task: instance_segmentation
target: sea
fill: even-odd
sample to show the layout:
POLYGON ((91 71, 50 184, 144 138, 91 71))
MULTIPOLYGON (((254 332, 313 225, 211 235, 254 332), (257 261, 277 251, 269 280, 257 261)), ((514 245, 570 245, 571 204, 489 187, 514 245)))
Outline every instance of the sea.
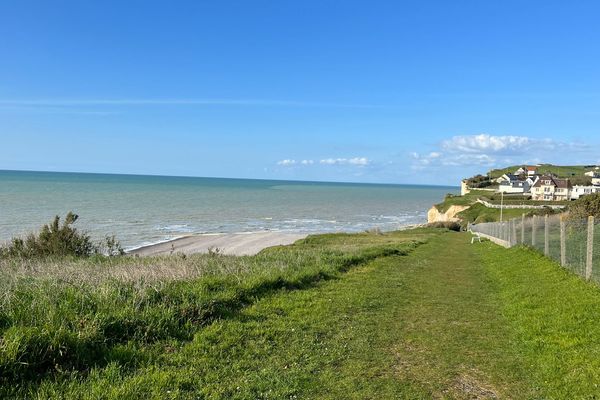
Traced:
POLYGON ((458 193, 458 187, 382 184, 341 183, 190 177, 19 171, 0 171, 0 243, 37 230, 56 215, 64 216, 69 210, 79 215, 76 227, 89 233, 96 241, 114 234, 126 250, 161 242, 190 234, 236 233, 271 231, 300 233, 357 232, 378 228, 383 231, 395 230, 409 225, 425 223, 427 211, 433 204, 440 202, 446 193, 458 193))

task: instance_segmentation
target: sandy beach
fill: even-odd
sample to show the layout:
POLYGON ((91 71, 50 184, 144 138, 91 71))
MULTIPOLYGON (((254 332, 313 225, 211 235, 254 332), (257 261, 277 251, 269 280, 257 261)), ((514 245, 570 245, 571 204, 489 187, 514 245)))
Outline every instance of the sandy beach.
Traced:
POLYGON ((201 253, 206 253, 211 249, 220 249, 223 254, 234 255, 253 255, 268 247, 291 244, 298 240, 305 238, 307 234, 275 232, 256 232, 252 233, 213 234, 193 235, 183 237, 166 242, 142 247, 129 251, 128 254, 144 256, 163 255, 174 253, 182 253, 186 254, 201 253))

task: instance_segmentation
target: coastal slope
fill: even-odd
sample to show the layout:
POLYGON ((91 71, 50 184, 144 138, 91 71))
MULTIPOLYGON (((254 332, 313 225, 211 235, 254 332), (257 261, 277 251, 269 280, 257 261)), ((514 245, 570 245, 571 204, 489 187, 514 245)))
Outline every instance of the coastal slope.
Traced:
MULTIPOLYGON (((386 233, 314 235, 293 245, 269 249, 256 256, 243 258, 197 255, 186 257, 124 257, 98 264, 98 260, 64 260, 83 272, 75 286, 69 270, 64 279, 49 280, 43 269, 26 266, 3 276, 3 282, 10 282, 4 307, 4 346, 0 348, 0 398, 162 399, 215 398, 249 399, 282 398, 424 398, 593 398, 598 395, 600 316, 588 311, 600 307, 599 290, 534 252, 524 248, 505 249, 487 242, 470 245, 469 234, 429 228, 386 233), (194 274, 185 280, 173 273, 184 270, 194 274), (14 273, 30 275, 30 279, 13 279, 14 273), (149 273, 137 278, 133 266, 149 273), (115 269, 124 273, 109 275, 115 269)), ((46 266, 56 272, 57 264, 46 266)))

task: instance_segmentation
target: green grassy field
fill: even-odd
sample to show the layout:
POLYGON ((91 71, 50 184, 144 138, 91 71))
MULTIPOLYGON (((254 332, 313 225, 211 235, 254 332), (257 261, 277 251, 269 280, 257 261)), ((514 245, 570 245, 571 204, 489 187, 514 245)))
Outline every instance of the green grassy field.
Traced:
MULTIPOLYGON (((462 220, 464 225, 468 222, 472 223, 491 222, 500 221, 501 212, 499 208, 490 208, 478 203, 459 213, 456 215, 462 220)), ((523 214, 530 216, 534 214, 539 215, 543 215, 546 210, 519 208, 514 208, 506 209, 506 208, 502 210, 502 220, 505 221, 516 218, 521 218, 523 214)))
POLYGON ((442 203, 434 205, 440 212, 444 212, 448 210, 451 206, 455 205, 466 206, 474 204, 480 197, 490 196, 494 192, 479 190, 473 190, 468 193, 462 196, 456 195, 447 195, 442 203))
POLYGON ((313 236, 293 246, 271 249, 253 257, 208 256, 38 262, 3 261, 0 358, 0 398, 272 399, 311 398, 329 399, 472 398, 593 398, 600 395, 600 341, 599 290, 532 251, 522 248, 504 249, 487 242, 469 245, 470 235, 437 229, 423 229, 382 234, 334 235, 313 236))
MULTIPOLYGON (((568 178, 576 176, 583 176, 585 172, 592 170, 594 168, 587 168, 583 165, 577 166, 559 166, 548 164, 543 164, 538 167, 538 174, 547 174, 549 173, 554 174, 561 178, 568 178)), ((490 178, 495 179, 506 173, 513 173, 522 166, 511 166, 505 168, 499 169, 495 169, 490 171, 490 178)))

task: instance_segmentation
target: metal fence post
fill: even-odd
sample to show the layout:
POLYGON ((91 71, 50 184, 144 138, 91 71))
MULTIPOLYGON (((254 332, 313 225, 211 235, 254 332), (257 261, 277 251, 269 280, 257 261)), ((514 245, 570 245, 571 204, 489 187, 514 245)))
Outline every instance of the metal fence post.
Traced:
POLYGON ((523 212, 521 219, 521 244, 524 245, 525 243, 525 215, 523 212))
POLYGON ((536 216, 534 215, 532 219, 532 246, 535 247, 536 241, 536 216))
POLYGON ((587 255, 586 262, 585 277, 587 280, 591 279, 592 273, 593 251, 593 247, 594 225, 594 217, 589 215, 588 220, 588 224, 587 247, 587 255))
POLYGON ((517 236, 517 221, 518 220, 514 219, 512 221, 512 237, 511 246, 516 246, 518 241, 517 236))
POLYGON ((549 256, 549 219, 548 215, 545 215, 544 222, 544 254, 545 256, 549 256))
POLYGON ((560 216, 560 261, 562 266, 566 268, 566 226, 564 216, 560 216))

